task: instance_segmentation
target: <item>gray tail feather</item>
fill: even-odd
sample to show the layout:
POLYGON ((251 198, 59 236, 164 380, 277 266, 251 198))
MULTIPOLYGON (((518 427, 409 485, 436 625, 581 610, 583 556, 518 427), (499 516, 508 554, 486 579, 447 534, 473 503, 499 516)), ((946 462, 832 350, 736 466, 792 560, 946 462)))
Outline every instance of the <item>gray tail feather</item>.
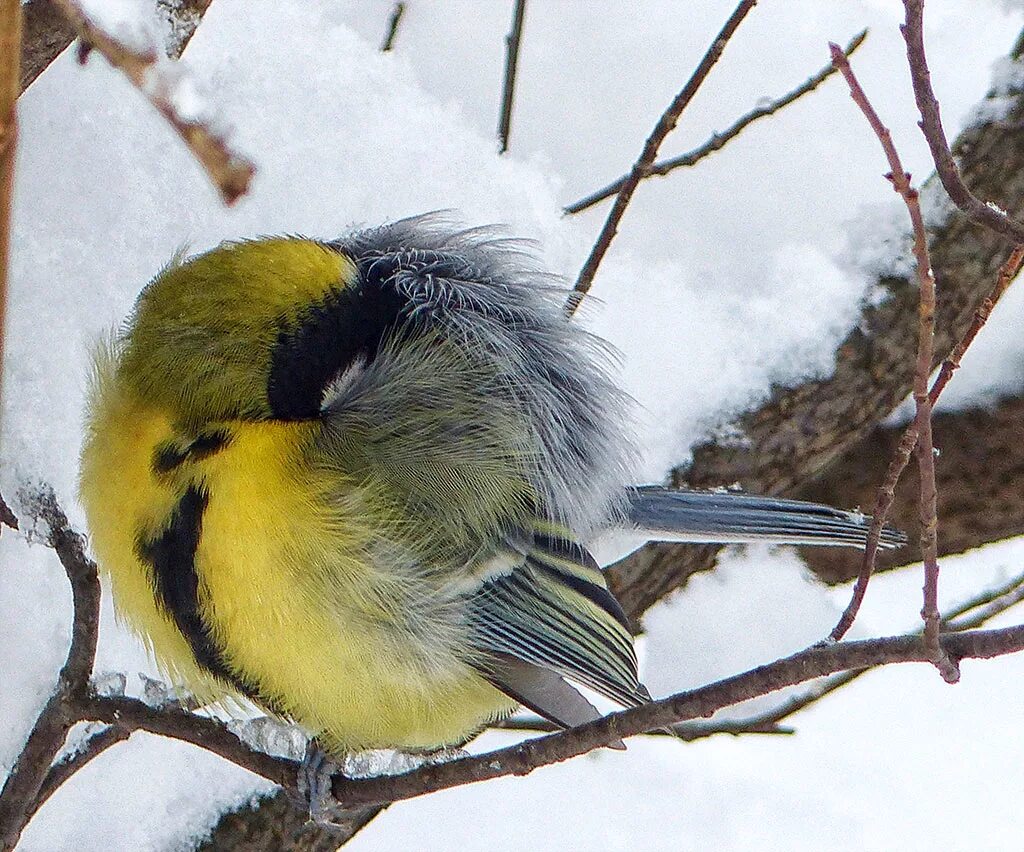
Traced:
MULTIPOLYGON (((727 491, 698 491, 669 489, 655 486, 629 488, 626 513, 629 523, 650 535, 653 540, 705 543, 739 543, 760 541, 801 545, 864 547, 871 518, 857 512, 844 511, 820 504, 727 491)), ((880 548, 894 549, 906 543, 905 533, 886 525, 881 533, 880 548)))

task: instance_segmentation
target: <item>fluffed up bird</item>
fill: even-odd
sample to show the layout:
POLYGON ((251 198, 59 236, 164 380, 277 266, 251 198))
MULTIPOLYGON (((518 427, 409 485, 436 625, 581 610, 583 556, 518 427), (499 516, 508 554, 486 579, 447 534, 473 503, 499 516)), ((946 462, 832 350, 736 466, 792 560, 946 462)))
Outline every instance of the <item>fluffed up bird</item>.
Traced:
MULTIPOLYGON (((143 290, 127 326, 97 355, 81 469, 81 490, 96 555, 110 580, 118 610, 145 639, 168 676, 206 700, 235 692, 304 727, 334 753, 376 747, 427 751, 465 742, 486 725, 525 705, 561 727, 596 719, 598 712, 573 684, 584 685, 626 707, 649 700, 638 674, 629 624, 583 541, 610 526, 649 530, 652 538, 688 541, 863 545, 866 519, 820 505, 731 493, 627 487, 635 454, 626 435, 632 403, 611 379, 612 350, 563 313, 564 292, 519 244, 487 230, 458 230, 441 218, 428 215, 326 241, 287 237, 227 243, 199 256, 171 263, 143 290)), ((887 529, 882 546, 898 545, 901 535, 887 529)))

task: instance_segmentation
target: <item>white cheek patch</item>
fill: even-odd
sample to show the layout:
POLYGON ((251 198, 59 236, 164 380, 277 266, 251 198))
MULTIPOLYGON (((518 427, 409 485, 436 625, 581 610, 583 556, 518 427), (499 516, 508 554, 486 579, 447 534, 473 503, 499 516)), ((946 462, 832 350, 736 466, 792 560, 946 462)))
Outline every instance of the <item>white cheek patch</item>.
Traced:
POLYGON ((320 405, 321 414, 327 413, 336 408, 339 402, 345 398, 357 382, 365 373, 369 362, 365 356, 359 356, 335 376, 324 388, 320 405))

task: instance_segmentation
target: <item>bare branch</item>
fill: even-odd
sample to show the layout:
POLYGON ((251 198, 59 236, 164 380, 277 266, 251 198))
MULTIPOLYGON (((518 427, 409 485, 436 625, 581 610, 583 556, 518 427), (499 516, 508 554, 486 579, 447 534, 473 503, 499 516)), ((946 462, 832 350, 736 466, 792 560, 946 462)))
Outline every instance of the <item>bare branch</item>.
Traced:
MULTIPOLYGON (((1020 574, 1001 586, 984 591, 953 608, 942 617, 941 622, 945 632, 956 632, 977 629, 995 616, 1004 612, 1024 599, 1024 574, 1020 574), (976 610, 975 614, 968 618, 963 618, 966 614, 976 610)), ((761 727, 773 728, 786 719, 847 685, 873 669, 865 668, 840 673, 824 679, 800 693, 789 697, 774 707, 745 718, 734 720, 733 724, 740 732, 761 727)), ((791 731, 791 728, 777 728, 783 731, 791 731)))
MULTIPOLYGON (((722 132, 714 134, 700 146, 686 153, 654 163, 644 177, 664 176, 677 169, 692 166, 721 149, 738 136, 751 124, 775 114, 807 94, 812 92, 837 71, 836 67, 830 62, 802 84, 781 97, 753 109, 742 116, 722 132)), ((610 184, 563 208, 563 213, 567 215, 576 214, 618 193, 629 176, 624 176, 610 184)), ((856 35, 843 50, 848 58, 859 48, 869 34, 866 29, 856 35)))
POLYGON ((905 202, 912 221, 920 296, 919 309, 919 340, 914 382, 914 397, 918 407, 915 421, 904 434, 879 493, 862 565, 851 601, 831 635, 832 640, 840 639, 852 624, 863 598, 874 564, 878 534, 893 500, 895 486, 913 448, 917 446, 921 478, 922 551, 925 564, 925 601, 922 612, 926 624, 925 639, 935 654, 935 662, 944 678, 952 682, 959 678, 955 668, 943 655, 938 641, 939 617, 937 606, 937 529, 934 457, 931 435, 931 408, 965 351, 1020 265, 1021 258, 1015 251, 1000 271, 995 289, 975 312, 975 321, 947 360, 948 364, 930 393, 927 384, 933 358, 935 307, 935 285, 927 244, 927 238, 917 192, 910 184, 888 130, 882 123, 859 85, 846 57, 836 44, 830 44, 833 62, 847 80, 852 97, 864 114, 880 142, 890 165, 890 180, 905 202))
MULTIPOLYGON (((620 739, 685 720, 703 718, 725 707, 836 672, 902 662, 930 662, 930 656, 919 635, 818 646, 714 684, 612 715, 584 726, 526 742, 477 757, 464 758, 438 766, 427 766, 402 775, 357 780, 335 776, 334 793, 346 806, 359 809, 421 795, 454 786, 506 775, 527 773, 540 766, 568 759, 620 739)), ((133 699, 89 697, 80 707, 85 719, 114 720, 127 727, 181 739, 208 749, 289 789, 294 789, 298 765, 295 761, 265 755, 244 745, 218 721, 175 710, 155 710, 133 699)), ((1024 624, 1008 629, 942 634, 943 649, 954 659, 987 658, 1024 650, 1024 624)), ((757 724, 753 719, 717 725, 713 733, 746 733, 757 724)))
POLYGON ((505 153, 508 149, 518 61, 527 0, 515 0, 512 27, 506 38, 506 55, 501 107, 498 127, 499 153, 505 153))
POLYGON ((966 186, 950 150, 940 118, 940 108, 931 86, 923 39, 923 0, 904 0, 905 22, 900 28, 905 41, 915 99, 921 118, 920 126, 931 151, 936 170, 944 188, 958 208, 976 222, 1010 239, 1017 244, 1024 244, 1024 224, 1011 218, 995 204, 981 201, 966 186))
POLYGON ((44 538, 56 552, 71 582, 74 611, 71 646, 54 692, 42 710, 16 763, 0 792, 0 851, 13 849, 30 816, 49 769, 71 726, 80 719, 75 714, 75 699, 86 691, 96 649, 100 603, 100 589, 96 565, 86 556, 83 537, 71 529, 50 488, 43 485, 25 499, 35 522, 45 526, 44 538))
MULTIPOLYGON (((68 21, 55 0, 28 0, 23 4, 24 22, 24 33, 21 57, 20 89, 23 93, 34 81, 74 40, 77 34, 75 29, 68 21)), ((168 57, 178 59, 194 34, 212 0, 156 0, 157 13, 166 20, 168 37, 165 44, 168 57)))
MULTIPOLYGON (((934 353, 934 338, 936 303, 935 281, 928 248, 926 230, 917 191, 910 183, 910 176, 904 169, 888 129, 883 125, 859 84, 846 57, 834 42, 830 47, 833 60, 848 83, 852 97, 865 116, 880 142, 891 170, 887 176, 907 207, 914 236, 913 246, 919 290, 919 322, 918 347, 913 384, 913 395, 917 408, 914 426, 917 436, 915 446, 919 462, 921 539, 925 578, 922 614, 925 623, 924 641, 933 654, 933 661, 943 678, 951 684, 959 680, 959 670, 943 651, 939 642, 937 527, 934 451, 931 420, 932 405, 928 384, 934 353)), ((875 547, 866 549, 862 571, 858 579, 853 598, 830 637, 834 640, 840 638, 854 619, 874 566, 875 547)), ((880 490, 879 503, 892 494, 901 470, 894 465, 889 468, 896 478, 886 482, 880 490)), ((880 528, 885 518, 872 518, 872 532, 880 528)))
POLYGON ((154 45, 141 50, 127 44, 101 29, 83 10, 78 0, 56 0, 67 17, 74 25, 85 48, 81 55, 84 59, 92 48, 98 49, 112 66, 120 70, 164 117, 184 141, 219 191, 224 202, 229 205, 247 192, 255 169, 251 161, 234 150, 223 133, 213 127, 209 119, 188 114, 181 104, 181 94, 188 80, 177 65, 160 55, 154 45))
MULTIPOLYGON (((720 734, 726 734, 734 736, 747 735, 792 735, 795 731, 791 728, 771 724, 751 723, 739 721, 724 720, 716 723, 704 722, 680 723, 671 726, 671 731, 667 729, 660 729, 644 732, 643 736, 667 737, 689 742, 720 734)), ((546 733, 553 733, 563 729, 540 717, 512 717, 491 725, 494 730, 504 730, 546 733)))
POLYGON ((573 314, 590 288, 599 266, 617 232, 619 224, 640 181, 648 174, 663 141, 675 127, 682 113, 694 97, 743 20, 756 4, 757 0, 741 0, 705 54, 690 78, 660 118, 644 145, 640 155, 620 188, 604 225, 576 281, 565 307, 568 316, 573 314))
MULTIPOLYGON (((808 680, 841 671, 899 662, 931 662, 931 653, 918 635, 897 637, 813 647, 792 656, 712 684, 645 705, 616 713, 579 727, 527 741, 511 747, 441 765, 427 766, 399 776, 352 780, 335 775, 333 787, 334 796, 348 807, 407 799, 448 788, 510 775, 525 775, 540 767, 575 757, 624 738, 680 721, 708 716, 722 708, 808 680)), ((969 657, 990 657, 1024 650, 1024 625, 1004 629, 946 634, 941 639, 944 651, 955 661, 969 657)))
MULTIPOLYGON (((218 720, 199 716, 177 707, 155 709, 136 699, 95 695, 85 682, 94 653, 100 594, 95 566, 85 557, 82 538, 70 528, 50 489, 42 488, 25 498, 37 523, 46 524, 45 539, 56 550, 72 582, 75 610, 72 646, 55 693, 41 715, 0 798, 3 850, 12 849, 31 814, 65 777, 134 730, 144 730, 196 744, 289 789, 295 788, 297 762, 264 754, 246 745, 218 720), (87 744, 83 756, 50 766, 71 725, 86 719, 116 726, 87 744)), ((356 780, 335 776, 334 793, 352 812, 350 837, 370 820, 383 804, 458 785, 511 774, 525 774, 537 767, 573 757, 625 737, 684 721, 708 717, 718 709, 831 673, 891 663, 931 660, 931 652, 917 635, 820 646, 708 686, 605 717, 593 723, 526 742, 479 757, 465 758, 440 766, 428 766, 400 776, 356 780)), ((942 635, 942 646, 952 659, 991 657, 1024 650, 1024 624, 1013 628, 942 635)), ((746 721, 715 725, 700 723, 682 728, 694 738, 712 733, 783 732, 775 722, 746 721)))
POLYGON ((11 231, 17 126, 16 102, 19 92, 19 59, 21 50, 22 26, 21 0, 0 0, 0 376, 2 376, 8 284, 10 269, 10 237, 11 231))
MULTIPOLYGON (((897 439, 876 426, 912 389, 918 294, 915 282, 897 274, 878 277, 877 288, 886 298, 865 303, 861 315, 837 349, 834 370, 827 378, 808 379, 793 387, 773 387, 767 401, 734 419, 733 426, 743 442, 704 440, 692 449, 692 461, 671 471, 670 484, 698 488, 738 482, 748 491, 807 499, 851 493, 845 485, 819 490, 817 484, 834 479, 829 466, 847 455, 846 472, 863 485, 866 480, 851 461, 866 459, 854 449, 869 437, 890 449, 897 439)), ((1004 239, 957 214, 934 226, 930 248, 936 277, 944 283, 937 295, 936 352, 949 352, 970 324, 978 304, 986 294, 1007 254, 1004 239)), ((1024 208, 1024 88, 1014 84, 1004 91, 989 93, 1005 108, 999 118, 992 117, 964 129, 953 149, 967 184, 981 197, 1000 196, 1015 216, 1024 208)), ((650 605, 684 584, 696 572, 712 569, 719 548, 660 543, 649 544, 607 570, 608 584, 630 617, 638 620, 650 605)), ((965 520, 972 525, 959 539, 967 545, 986 540, 997 525, 1010 531, 1020 525, 1013 518, 1015 496, 1012 481, 993 483, 1010 501, 995 508, 992 523, 978 511, 965 520)), ((965 415, 961 418, 982 438, 985 424, 1013 430, 1017 408, 997 421, 965 415)), ((862 487, 857 499, 845 504, 869 507, 874 498, 875 483, 862 487)), ((993 460, 1018 480, 1012 458, 993 460)), ((857 571, 846 559, 837 562, 845 579, 857 571)), ((1016 61, 1024 51, 1024 33, 1010 55, 1016 61)), ((1012 433, 997 436, 1001 446, 1012 446, 1012 433)), ((970 483, 963 483, 958 494, 975 496, 970 483)), ((865 461, 875 470, 875 459, 865 461)))
POLYGON ((406 6, 405 2, 395 2, 389 20, 387 32, 380 48, 380 52, 390 52, 393 48, 399 26, 404 14, 406 6))
POLYGON ((111 747, 127 739, 131 735, 129 731, 117 725, 109 725, 99 732, 90 737, 74 752, 64 759, 56 761, 50 768, 45 777, 38 793, 27 814, 30 819, 60 787, 76 773, 111 747))
POLYGON ((1019 574, 1000 586, 980 593, 944 616, 942 622, 946 631, 960 631, 977 629, 992 619, 1024 600, 1024 574, 1019 574))

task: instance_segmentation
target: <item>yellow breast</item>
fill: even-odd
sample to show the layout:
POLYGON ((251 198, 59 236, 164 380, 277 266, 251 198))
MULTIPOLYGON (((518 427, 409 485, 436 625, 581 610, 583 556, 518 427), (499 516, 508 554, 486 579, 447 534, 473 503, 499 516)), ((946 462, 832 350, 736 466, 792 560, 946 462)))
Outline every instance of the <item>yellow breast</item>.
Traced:
POLYGON ((425 605, 418 622, 402 608, 417 591, 367 555, 373 552, 374 523, 359 513, 356 484, 350 505, 338 505, 346 484, 324 474, 314 474, 303 463, 301 449, 316 423, 222 423, 227 440, 215 451, 162 471, 153 465, 160 446, 180 437, 166 415, 143 407, 101 379, 94 394, 90 432, 83 450, 81 488, 95 553, 111 584, 119 613, 147 640, 167 675, 208 701, 222 696, 229 687, 196 662, 194 645, 157 591, 160 585, 145 542, 157 539, 168 528, 188 488, 204 495, 193 559, 197 613, 228 670, 255 690, 262 702, 302 724, 334 750, 376 747, 429 749, 463 741, 486 722, 511 711, 516 704, 480 677, 457 646, 459 631, 446 629, 444 612, 431 613, 425 605))

